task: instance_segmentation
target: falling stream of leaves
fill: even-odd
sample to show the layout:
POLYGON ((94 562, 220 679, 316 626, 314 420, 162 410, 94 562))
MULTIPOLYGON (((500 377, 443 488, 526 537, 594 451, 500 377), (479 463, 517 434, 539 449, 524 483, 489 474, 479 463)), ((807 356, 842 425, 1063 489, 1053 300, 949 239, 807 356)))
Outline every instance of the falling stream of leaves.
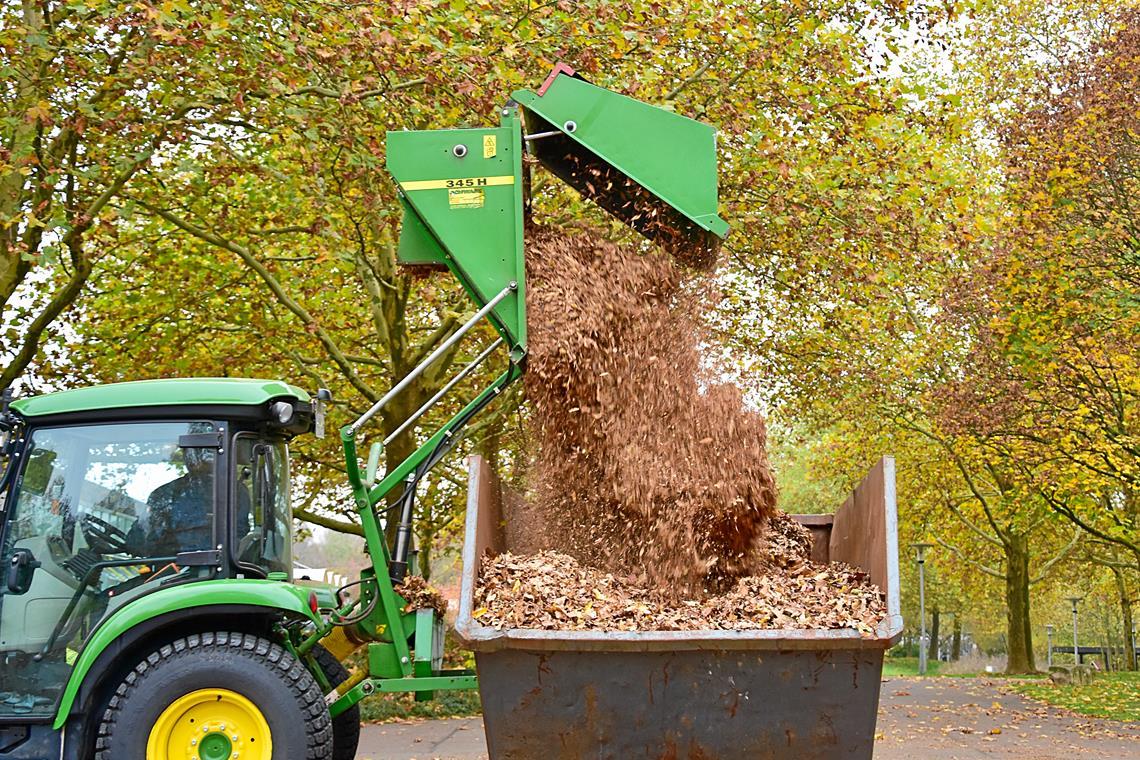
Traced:
POLYGON ((852 628, 871 636, 883 614, 882 595, 859 569, 812 563, 809 532, 776 508, 776 485, 767 459, 765 419, 745 406, 738 389, 723 382, 701 354, 701 289, 665 254, 612 243, 596 232, 534 229, 528 249, 529 354, 526 391, 533 408, 534 460, 530 469, 531 501, 538 509, 545 551, 529 556, 504 555, 484 559, 474 615, 487 626, 559 629, 656 630, 852 628))

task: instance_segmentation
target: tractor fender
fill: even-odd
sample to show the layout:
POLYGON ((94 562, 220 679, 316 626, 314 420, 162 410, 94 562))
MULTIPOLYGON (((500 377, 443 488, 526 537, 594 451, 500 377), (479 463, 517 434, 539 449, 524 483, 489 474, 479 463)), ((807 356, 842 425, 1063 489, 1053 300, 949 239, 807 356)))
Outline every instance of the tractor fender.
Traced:
POLYGON ((54 726, 58 730, 65 725, 81 690, 89 697, 90 685, 109 669, 114 668, 121 656, 136 644, 170 626, 191 621, 235 618, 235 628, 240 629, 261 614, 277 612, 319 623, 321 618, 310 609, 309 597, 313 590, 279 581, 246 579, 225 579, 190 583, 157 590, 129 602, 101 622, 88 637, 75 662, 57 709, 54 726))

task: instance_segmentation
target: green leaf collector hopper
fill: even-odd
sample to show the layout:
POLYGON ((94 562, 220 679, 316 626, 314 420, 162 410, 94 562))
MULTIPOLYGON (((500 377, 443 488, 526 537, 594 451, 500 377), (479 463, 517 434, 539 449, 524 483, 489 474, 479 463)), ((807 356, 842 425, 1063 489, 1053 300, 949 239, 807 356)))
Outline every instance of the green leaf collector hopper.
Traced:
POLYGON ((398 185, 405 214, 397 257, 403 265, 445 267, 457 277, 477 304, 484 306, 513 281, 515 288, 492 311, 491 320, 514 351, 525 351, 524 215, 527 177, 523 160, 524 147, 546 168, 619 219, 692 266, 709 266, 729 226, 717 215, 717 171, 715 130, 710 126, 590 84, 560 63, 537 91, 516 91, 501 112, 501 126, 492 128, 388 132, 387 167, 398 185))

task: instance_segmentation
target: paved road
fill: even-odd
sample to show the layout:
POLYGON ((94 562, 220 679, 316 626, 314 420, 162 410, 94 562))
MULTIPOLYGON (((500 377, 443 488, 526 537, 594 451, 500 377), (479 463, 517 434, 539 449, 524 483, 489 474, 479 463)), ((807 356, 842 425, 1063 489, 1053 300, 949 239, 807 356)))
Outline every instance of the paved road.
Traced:
MULTIPOLYGON (((1003 691, 999 680, 964 678, 896 678, 883 681, 876 741, 875 760, 965 760, 1001 758, 1031 758, 1035 760, 1063 760, 1140 758, 1140 726, 1075 716, 1003 691)), ((358 760, 486 760, 486 747, 480 718, 364 726, 358 760)))

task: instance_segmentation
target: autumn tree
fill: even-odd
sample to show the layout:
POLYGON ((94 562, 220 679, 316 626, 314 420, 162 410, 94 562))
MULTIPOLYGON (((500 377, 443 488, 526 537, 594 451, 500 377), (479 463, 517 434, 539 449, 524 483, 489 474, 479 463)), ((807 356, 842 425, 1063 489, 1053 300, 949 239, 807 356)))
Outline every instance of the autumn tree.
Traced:
POLYGON ((1023 461, 1023 475, 1052 507, 1104 543, 1115 544, 1140 562, 1140 356, 1136 349, 1140 341, 1140 213, 1134 202, 1140 183, 1140 117, 1132 102, 1140 84, 1140 12, 1133 10, 1113 17, 1112 26, 1088 52, 1069 61, 1059 75, 1041 83, 1036 103, 1004 131, 1011 184, 1010 197, 1017 211, 1003 245, 987 263, 986 272, 998 285, 991 289, 993 339, 1011 359, 1010 384, 1024 413, 994 429, 1008 444, 1031 452, 1023 461))
POLYGON ((120 250, 118 209, 147 172, 165 171, 164 156, 196 141, 194 136, 222 131, 242 118, 243 106, 233 95, 262 86, 249 62, 269 57, 275 45, 274 27, 287 3, 265 7, 217 2, 200 3, 192 17, 177 3, 66 2, 5 0, 0 6, 0 68, 3 72, 3 107, 0 113, 0 300, 4 330, 0 344, 6 363, 0 374, 0 388, 10 387, 33 363, 67 311, 101 275, 101 261, 120 250))
MULTIPOLYGON (((776 111, 803 116, 814 97, 845 81, 852 72, 844 57, 859 56, 854 24, 866 6, 837 2, 808 7, 625 2, 582 5, 474 2, 465 4, 397 3, 339 8, 336 14, 298 11, 273 29, 271 51, 241 65, 251 84, 226 91, 238 110, 225 125, 199 129, 117 203, 122 250, 105 264, 111 276, 76 326, 81 339, 59 377, 105 380, 171 374, 269 374, 329 385, 339 402, 337 422, 359 413, 453 330, 471 308, 448 279, 412 277, 395 266, 394 248, 400 212, 393 187, 383 171, 385 129, 457 126, 490 122, 512 89, 539 83, 554 60, 566 60, 594 82, 719 124, 729 158, 723 193, 742 214, 751 176, 772 159, 752 141, 775 134, 784 120, 776 111), (789 76, 804 79, 802 97, 785 93, 789 76)), ((301 451, 310 466, 306 483, 322 493, 301 515, 352 531, 352 515, 336 497, 340 465, 328 446, 301 451)), ((468 355, 466 347, 447 357, 380 420, 385 436, 438 387, 450 364, 468 355)), ((535 211, 563 221, 583 211, 566 190, 536 175, 535 211)), ((411 431, 388 445, 388 467, 401 461, 418 439, 411 431)), ((168 29, 185 43, 192 11, 184 9, 182 22, 168 29)))

